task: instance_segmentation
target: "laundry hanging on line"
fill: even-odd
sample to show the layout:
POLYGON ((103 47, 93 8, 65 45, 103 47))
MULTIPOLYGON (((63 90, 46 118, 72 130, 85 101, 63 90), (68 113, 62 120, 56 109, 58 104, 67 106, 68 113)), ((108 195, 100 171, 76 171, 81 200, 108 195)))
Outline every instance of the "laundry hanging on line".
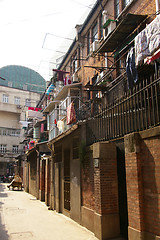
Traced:
POLYGON ((127 75, 128 87, 130 89, 132 89, 135 82, 136 83, 138 80, 138 74, 135 63, 135 52, 133 46, 128 53, 126 60, 126 71, 127 75))
POLYGON ((67 125, 69 125, 76 122, 76 114, 74 106, 74 104, 72 101, 71 103, 67 108, 67 125))

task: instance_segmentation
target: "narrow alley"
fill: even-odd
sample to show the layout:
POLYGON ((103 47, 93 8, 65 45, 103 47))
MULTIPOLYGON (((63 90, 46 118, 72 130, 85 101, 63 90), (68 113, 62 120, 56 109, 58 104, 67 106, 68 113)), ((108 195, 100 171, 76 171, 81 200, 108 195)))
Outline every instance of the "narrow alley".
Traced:
POLYGON ((65 216, 57 213, 53 211, 49 211, 45 204, 41 202, 31 195, 23 191, 16 191, 8 190, 6 183, 0 183, 0 240, 49 240, 53 239, 56 240, 72 240, 70 239, 79 240, 96 240, 97 238, 89 231, 65 216))

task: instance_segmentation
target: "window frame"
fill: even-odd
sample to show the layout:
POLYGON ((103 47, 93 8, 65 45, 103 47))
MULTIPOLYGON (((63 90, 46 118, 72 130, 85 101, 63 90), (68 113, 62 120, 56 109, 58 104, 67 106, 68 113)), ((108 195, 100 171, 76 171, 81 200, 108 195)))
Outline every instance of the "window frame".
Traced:
POLYGON ((20 105, 20 97, 15 96, 14 99, 14 104, 16 105, 20 105))
POLYGON ((7 94, 3 94, 3 103, 8 103, 9 101, 9 96, 7 94))
POLYGON ((100 40, 103 36, 103 32, 104 18, 102 12, 101 13, 99 17, 99 23, 100 35, 99 33, 100 36, 100 40))
POLYGON ((19 145, 12 145, 12 153, 19 153, 19 145))
POLYGON ((115 0, 115 18, 117 18, 120 14, 120 0, 115 0))
POLYGON ((72 63, 72 68, 74 74, 77 70, 78 68, 78 57, 77 50, 73 56, 72 63))
POLYGON ((89 55, 90 51, 90 30, 87 34, 87 55, 89 55))
POLYGON ((0 144, 0 152, 2 153, 6 153, 7 151, 7 145, 5 144, 0 144))
POLYGON ((123 0, 123 9, 124 9, 134 0, 123 0))
POLYGON ((92 43, 96 40, 98 40, 98 25, 97 20, 94 24, 94 26, 92 28, 92 43))
POLYGON ((30 107, 31 105, 31 99, 25 99, 25 105, 26 107, 30 107))

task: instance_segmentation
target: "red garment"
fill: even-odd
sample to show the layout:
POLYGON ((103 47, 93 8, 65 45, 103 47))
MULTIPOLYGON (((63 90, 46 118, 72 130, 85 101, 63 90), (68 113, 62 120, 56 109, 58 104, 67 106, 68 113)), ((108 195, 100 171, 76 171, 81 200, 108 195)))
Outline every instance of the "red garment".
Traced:
POLYGON ((43 109, 41 108, 29 107, 28 106, 28 110, 39 111, 43 109))
POLYGON ((58 75, 57 78, 58 81, 63 81, 63 75, 67 73, 70 73, 68 72, 56 69, 51 69, 56 72, 57 72, 58 75))
POLYGON ((71 83, 71 76, 68 74, 64 79, 64 85, 72 84, 71 83))
POLYGON ((76 113, 74 108, 74 104, 72 101, 71 103, 67 108, 67 125, 69 125, 76 122, 76 113))
POLYGON ((41 133, 45 132, 44 131, 44 123, 42 123, 41 126, 41 133))

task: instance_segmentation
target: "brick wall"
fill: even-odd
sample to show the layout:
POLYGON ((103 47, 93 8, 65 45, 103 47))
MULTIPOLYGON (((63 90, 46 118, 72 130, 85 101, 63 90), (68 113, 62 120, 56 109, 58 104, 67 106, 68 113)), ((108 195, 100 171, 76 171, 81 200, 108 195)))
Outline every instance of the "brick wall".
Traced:
POLYGON ((94 172, 93 163, 92 152, 88 151, 86 155, 85 159, 82 166, 82 173, 81 177, 82 181, 82 206, 84 206, 93 210, 94 210, 95 206, 94 189, 94 172))
POLYGON ((141 153, 140 155, 142 163, 142 169, 143 187, 143 191, 144 213, 144 230, 160 236, 160 137, 156 137, 147 139, 141 141, 141 153))
POLYGON ((126 169, 127 173, 126 177, 127 187, 127 194, 128 206, 129 226, 140 231, 142 231, 144 230, 143 225, 143 214, 142 205, 143 203, 142 188, 141 173, 140 158, 138 154, 134 152, 130 153, 127 153, 125 157, 126 159, 126 169))
POLYGON ((139 14, 146 15, 150 14, 150 15, 155 13, 156 11, 156 7, 155 0, 149 0, 141 1, 143 0, 139 0, 135 1, 135 2, 131 8, 131 13, 135 14, 139 14))
POLYGON ((160 146, 160 141, 159 130, 158 126, 155 130, 155 136, 153 136, 154 129, 144 131, 139 134, 135 133, 129 135, 125 137, 125 148, 126 170, 127 194, 128 206, 128 210, 129 228, 135 229, 137 231, 151 234, 155 236, 160 236, 160 146))
POLYGON ((93 156, 95 159, 99 157, 99 166, 94 168, 94 173, 95 199, 95 211, 101 215, 116 214, 118 213, 118 192, 117 171, 117 163, 116 148, 114 144, 115 143, 98 143, 93 145, 94 149, 93 156))

